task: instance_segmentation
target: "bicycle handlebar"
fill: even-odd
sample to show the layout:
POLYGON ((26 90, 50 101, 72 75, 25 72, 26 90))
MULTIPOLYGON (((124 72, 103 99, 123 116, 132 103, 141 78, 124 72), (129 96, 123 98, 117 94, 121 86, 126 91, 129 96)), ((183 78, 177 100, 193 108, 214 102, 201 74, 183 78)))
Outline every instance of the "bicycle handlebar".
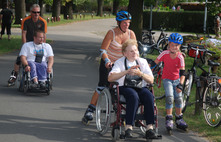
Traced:
POLYGON ((215 53, 217 52, 211 51, 207 49, 202 45, 192 44, 188 44, 188 48, 190 48, 197 51, 198 50, 199 51, 206 52, 206 54, 210 53, 211 54, 217 54, 215 53))

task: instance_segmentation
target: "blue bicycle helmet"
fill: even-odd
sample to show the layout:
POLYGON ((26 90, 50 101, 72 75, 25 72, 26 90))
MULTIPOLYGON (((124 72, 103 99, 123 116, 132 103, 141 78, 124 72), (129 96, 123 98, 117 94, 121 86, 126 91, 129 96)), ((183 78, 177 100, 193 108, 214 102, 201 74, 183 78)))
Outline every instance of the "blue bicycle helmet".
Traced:
POLYGON ((182 44, 183 42, 183 38, 180 34, 176 33, 172 33, 169 37, 168 41, 169 39, 169 42, 177 43, 178 44, 182 44))
POLYGON ((120 22, 124 20, 131 20, 132 18, 130 13, 126 11, 121 11, 117 13, 116 17, 116 21, 120 21, 120 22))

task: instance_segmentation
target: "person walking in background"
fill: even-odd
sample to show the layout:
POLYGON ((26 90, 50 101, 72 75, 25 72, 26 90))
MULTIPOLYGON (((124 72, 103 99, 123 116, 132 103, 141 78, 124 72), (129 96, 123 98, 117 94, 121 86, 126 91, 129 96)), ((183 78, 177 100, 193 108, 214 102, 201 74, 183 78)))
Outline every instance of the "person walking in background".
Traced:
MULTIPOLYGON (((30 10, 31 15, 23 19, 22 22, 21 28, 22 30, 22 42, 23 44, 30 41, 33 41, 34 33, 37 29, 38 30, 44 31, 44 43, 46 42, 47 24, 46 20, 45 20, 41 17, 40 16, 40 6, 37 4, 33 4, 30 10)), ((20 57, 18 56, 16 61, 14 65, 14 69, 11 73, 11 75, 8 81, 8 86, 10 86, 14 85, 17 78, 18 73, 19 69, 19 65, 21 64, 20 57)))
POLYGON ((8 40, 9 40, 12 38, 10 37, 11 33, 11 25, 14 18, 13 12, 9 9, 8 10, 8 5, 6 4, 5 3, 4 8, 1 12, 0 14, 0 18, 1 30, 2 28, 1 33, 0 39, 2 39, 2 35, 4 35, 5 31, 5 27, 7 30, 8 40))
POLYGON ((219 13, 215 16, 214 21, 214 29, 216 37, 217 38, 221 37, 220 36, 220 25, 221 25, 220 21, 221 13, 219 13))

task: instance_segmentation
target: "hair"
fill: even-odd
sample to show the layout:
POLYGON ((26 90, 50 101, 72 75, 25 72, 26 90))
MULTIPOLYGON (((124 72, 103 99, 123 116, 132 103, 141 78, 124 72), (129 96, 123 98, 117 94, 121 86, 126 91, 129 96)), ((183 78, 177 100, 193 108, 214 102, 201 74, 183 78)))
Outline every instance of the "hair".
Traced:
POLYGON ((45 32, 41 30, 36 30, 34 33, 34 37, 37 37, 37 33, 41 33, 45 34, 45 32))
POLYGON ((122 49, 122 53, 124 53, 125 52, 127 47, 130 45, 136 45, 134 46, 138 47, 137 40, 133 39, 128 39, 124 44, 123 42, 122 49))
POLYGON ((40 10, 40 6, 37 4, 33 4, 30 9, 31 12, 34 8, 39 8, 40 10))

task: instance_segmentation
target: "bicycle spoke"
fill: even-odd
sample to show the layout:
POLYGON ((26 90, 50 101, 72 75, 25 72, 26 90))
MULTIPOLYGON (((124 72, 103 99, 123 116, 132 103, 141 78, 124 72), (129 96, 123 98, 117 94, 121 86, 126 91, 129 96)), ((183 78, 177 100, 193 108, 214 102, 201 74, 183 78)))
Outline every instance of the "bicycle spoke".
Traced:
POLYGON ((221 122, 221 90, 220 85, 216 82, 212 82, 206 89, 204 95, 203 104, 204 116, 206 121, 210 126, 215 127, 219 126, 221 122))

